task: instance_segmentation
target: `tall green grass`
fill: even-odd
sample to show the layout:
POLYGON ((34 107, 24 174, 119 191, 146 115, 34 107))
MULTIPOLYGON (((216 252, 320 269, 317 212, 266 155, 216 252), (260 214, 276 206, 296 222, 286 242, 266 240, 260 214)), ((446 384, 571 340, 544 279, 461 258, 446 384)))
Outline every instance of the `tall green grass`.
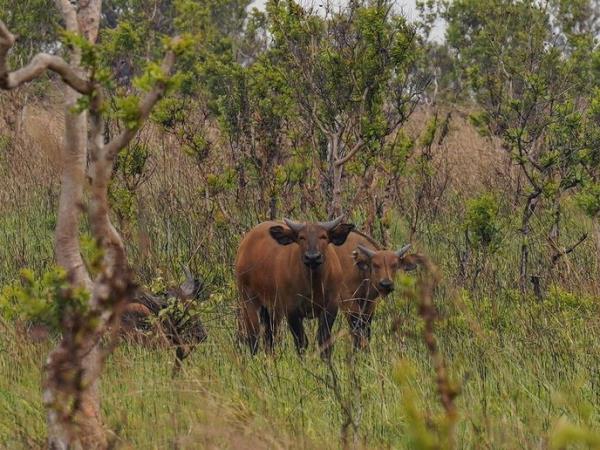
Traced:
MULTIPOLYGON (((184 263, 206 278, 211 298, 202 307, 210 338, 188 358, 178 379, 170 378, 175 351, 163 345, 121 344, 109 358, 102 380, 103 411, 118 448, 153 449, 176 448, 282 448, 335 449, 341 447, 341 428, 349 413, 357 429, 350 442, 354 448, 425 448, 440 409, 430 360, 421 338, 422 326, 415 307, 400 292, 383 300, 378 308, 370 351, 352 357, 345 319, 339 315, 336 325, 337 340, 332 369, 320 360, 314 347, 315 323, 309 324, 313 350, 303 359, 297 358, 286 327, 281 330, 275 357, 250 356, 236 344, 235 291, 232 269, 235 250, 242 232, 257 221, 250 208, 232 212, 237 223, 227 223, 206 200, 205 190, 199 184, 202 167, 191 167, 175 150, 163 147, 156 158, 164 163, 136 195, 134 219, 116 220, 123 233, 131 263, 141 284, 149 285, 161 277, 167 282, 177 281, 184 263)), ((543 298, 522 295, 516 291, 519 245, 519 210, 502 198, 501 242, 498 251, 488 255, 476 283, 458 276, 459 253, 465 251, 464 230, 465 192, 451 189, 446 193, 443 212, 422 222, 413 243, 416 250, 430 256, 444 274, 435 299, 441 316, 436 332, 453 379, 463 387, 456 401, 460 414, 456 437, 458 448, 547 449, 566 435, 589 441, 580 448, 595 448, 588 431, 600 428, 600 323, 599 258, 590 238, 551 270, 546 272, 549 248, 543 237, 551 217, 541 210, 532 222, 532 266, 543 273, 543 298)), ((0 448, 44 448, 45 420, 41 397, 41 368, 52 342, 33 343, 20 325, 0 320, 0 448)), ((23 267, 42 273, 51 267, 57 193, 33 177, 2 179, 1 192, 14 192, 13 200, 0 204, 0 286, 16 281, 23 267)), ((560 238, 566 243, 575 241, 591 224, 567 199, 560 238)), ((390 214, 391 245, 398 246, 407 241, 408 225, 400 206, 390 214)), ((360 225, 363 218, 358 204, 352 218, 360 225)))
MULTIPOLYGON (((415 436, 416 424, 407 414, 406 396, 415 397, 417 409, 428 416, 440 410, 428 354, 420 339, 421 324, 413 307, 399 296, 385 300, 378 311, 370 353, 360 354, 349 364, 350 347, 343 320, 338 320, 338 335, 333 366, 340 384, 337 393, 333 386, 332 372, 313 351, 303 359, 297 357, 286 329, 282 330, 276 356, 250 356, 236 344, 233 314, 220 314, 217 320, 208 320, 210 338, 186 361, 181 377, 171 379, 174 351, 164 346, 121 345, 109 359, 102 381, 103 413, 121 448, 339 448, 343 408, 351 408, 354 420, 359 424, 355 443, 358 448, 416 448, 419 437, 415 436), (399 373, 407 364, 414 368, 407 379, 399 373)), ((594 428, 600 421, 600 391, 599 370, 600 308, 597 299, 571 295, 557 289, 542 301, 505 295, 474 300, 464 291, 436 300, 444 314, 438 326, 438 337, 453 378, 463 385, 457 403, 461 415, 456 435, 459 448, 548 448, 548 440, 561 416, 573 423, 594 428)), ((40 368, 50 344, 33 343, 8 324, 0 335, 0 410, 0 445, 9 448, 44 447, 44 416, 40 393, 40 368)), ((212 299, 205 307, 208 318, 224 305, 212 299)))

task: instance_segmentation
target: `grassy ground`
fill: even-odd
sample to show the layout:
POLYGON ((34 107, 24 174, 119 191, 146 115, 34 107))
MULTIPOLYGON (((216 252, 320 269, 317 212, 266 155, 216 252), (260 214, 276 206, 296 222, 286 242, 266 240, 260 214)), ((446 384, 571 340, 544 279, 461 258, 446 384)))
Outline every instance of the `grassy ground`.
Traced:
MULTIPOLYGON (((152 449, 177 448, 262 449, 279 448, 340 449, 343 423, 348 423, 349 444, 354 448, 429 448, 443 424, 431 362, 421 337, 422 325, 414 305, 400 292, 382 302, 377 313, 370 352, 352 357, 344 319, 338 317, 334 366, 326 366, 313 351, 300 361, 284 328, 275 357, 250 357, 235 345, 235 292, 231 265, 240 233, 256 221, 249 211, 240 211, 231 223, 224 222, 212 205, 205 205, 206 191, 201 187, 204 167, 192 165, 167 137, 153 140, 152 175, 134 197, 133 217, 118 216, 116 220, 125 237, 131 262, 142 284, 151 285, 161 277, 175 282, 184 262, 207 278, 211 295, 202 310, 210 338, 193 353, 176 379, 170 377, 174 351, 161 345, 122 344, 109 359, 102 381, 104 415, 119 448, 152 449)), ((444 275, 435 299, 441 315, 436 332, 453 379, 462 387, 457 402, 460 415, 456 431, 457 448, 532 449, 563 448, 561 439, 583 442, 578 448, 600 448, 597 437, 587 431, 600 429, 600 318, 599 259, 591 237, 552 270, 543 274, 544 297, 522 296, 516 291, 520 210, 501 189, 510 177, 502 173, 491 181, 487 168, 497 154, 485 156, 488 143, 476 141, 472 131, 454 130, 446 154, 462 170, 451 175, 440 213, 422 223, 412 240, 417 250, 429 255, 444 275), (473 254, 466 275, 459 274, 459 256, 464 250, 464 217, 467 200, 492 186, 502 202, 500 250, 485 256, 473 254)), ((0 287, 17 279, 19 268, 28 267, 40 275, 52 265, 53 229, 57 198, 57 175, 53 165, 56 145, 25 140, 26 145, 0 153, 0 287)), ((41 368, 52 342, 33 343, 16 325, 0 318, 0 448, 44 448, 45 420, 41 397, 41 368)), ((532 220, 532 266, 543 269, 549 250, 545 237, 549 217, 540 211, 532 220)), ((592 226, 566 198, 561 237, 565 243, 573 242, 592 226)), ((409 223, 402 212, 393 212, 390 227, 394 246, 407 241, 409 223)), ((407 182, 406 203, 413 195, 407 182)), ((353 217, 361 224, 359 207, 353 217)), ((315 324, 311 324, 310 337, 315 335, 315 324)))
MULTIPOLYGON (((302 361, 296 356, 289 338, 285 334, 274 359, 263 355, 252 358, 237 350, 232 332, 233 316, 223 315, 209 323, 210 339, 193 354, 178 379, 171 379, 172 350, 166 348, 124 344, 110 358, 102 384, 104 408, 108 426, 117 433, 120 448, 339 448, 341 427, 347 408, 357 425, 355 446, 369 448, 413 448, 426 437, 417 434, 419 422, 440 412, 430 360, 419 336, 420 323, 413 306, 396 297, 386 301, 378 313, 371 350, 349 362, 349 340, 341 327, 333 366, 340 385, 335 389, 332 371, 312 352, 302 361), (411 413, 413 406, 423 416, 415 418, 411 413), (399 318, 401 322, 399 329, 390 329, 399 318)), ((452 299, 438 298, 445 316, 439 325, 438 335, 454 379, 463 385, 457 404, 461 415, 457 430, 458 448, 548 448, 548 440, 561 417, 575 424, 594 428, 600 418, 599 350, 600 324, 598 300, 555 292, 543 301, 501 297, 473 301, 463 291, 452 299)), ((43 447, 44 419, 40 396, 40 368, 49 344, 30 343, 10 326, 0 334, 0 408, 7 413, 0 415, 0 445, 9 448, 43 447)), ((207 316, 221 305, 207 304, 207 316)))

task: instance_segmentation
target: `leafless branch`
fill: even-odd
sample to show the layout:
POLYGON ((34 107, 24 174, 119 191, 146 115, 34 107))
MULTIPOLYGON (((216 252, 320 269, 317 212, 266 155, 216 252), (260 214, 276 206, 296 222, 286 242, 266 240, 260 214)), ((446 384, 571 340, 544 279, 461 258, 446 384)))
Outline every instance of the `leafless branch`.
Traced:
POLYGON ((560 249, 553 240, 549 243, 554 247, 555 253, 552 257, 552 266, 554 266, 558 260, 562 257, 567 255, 571 253, 581 244, 587 239, 589 233, 583 233, 577 241, 568 248, 560 249))
POLYGON ((362 149, 365 143, 363 139, 359 137, 359 139, 354 145, 350 151, 343 157, 336 160, 335 163, 338 167, 342 166, 352 158, 358 151, 362 149))
POLYGON ((37 78, 48 70, 57 73, 65 83, 81 94, 90 94, 93 89, 93 85, 88 81, 78 76, 75 70, 61 57, 42 53, 37 54, 26 66, 14 71, 9 71, 7 61, 7 56, 15 41, 15 37, 8 29, 4 23, 0 21, 0 89, 10 90, 14 89, 37 78))
POLYGON ((357 116, 358 128, 357 135, 358 133, 358 140, 347 154, 343 158, 338 158, 335 162, 335 166, 339 167, 343 166, 347 162, 360 150, 362 149, 365 143, 362 135, 362 131, 361 118, 363 117, 366 107, 368 96, 371 90, 371 86, 367 86, 364 90, 361 97, 361 101, 359 109, 359 112, 357 116))

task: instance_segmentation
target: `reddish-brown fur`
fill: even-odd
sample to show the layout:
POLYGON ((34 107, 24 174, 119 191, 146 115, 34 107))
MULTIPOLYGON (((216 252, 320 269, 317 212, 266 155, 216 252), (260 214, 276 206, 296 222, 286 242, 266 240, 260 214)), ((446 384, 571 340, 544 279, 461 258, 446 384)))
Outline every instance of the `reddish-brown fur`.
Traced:
POLYGON ((318 340, 323 356, 328 357, 331 348, 330 331, 337 314, 342 276, 341 267, 331 242, 343 243, 353 225, 341 224, 328 231, 318 224, 308 223, 297 233, 283 223, 271 221, 259 224, 245 235, 239 247, 235 267, 240 299, 240 334, 247 340, 252 352, 256 352, 261 324, 264 328, 265 350, 272 351, 274 338, 282 319, 286 317, 299 354, 304 351, 308 344, 302 321, 306 318, 319 318, 318 340), (303 261, 303 255, 312 250, 322 253, 322 263, 316 268, 311 269, 303 261))
POLYGON ((416 266, 416 261, 413 255, 398 257, 396 252, 382 249, 373 239, 358 232, 351 232, 343 246, 334 247, 342 268, 343 278, 340 308, 346 315, 353 338, 354 347, 362 349, 367 347, 370 339, 371 329, 371 323, 378 300, 381 296, 387 296, 393 288, 393 281, 398 270, 413 270, 416 266), (359 250, 359 244, 375 253, 370 257, 359 250), (378 284, 383 281, 392 281, 391 289, 384 289, 378 284))

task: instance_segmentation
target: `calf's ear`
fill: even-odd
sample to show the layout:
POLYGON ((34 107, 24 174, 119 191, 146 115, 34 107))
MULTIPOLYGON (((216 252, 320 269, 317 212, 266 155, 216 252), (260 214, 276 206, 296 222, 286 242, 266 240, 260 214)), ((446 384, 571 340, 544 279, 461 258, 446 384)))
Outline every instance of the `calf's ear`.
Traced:
POLYGON ((359 250, 354 250, 352 253, 352 257, 354 260, 355 264, 358 268, 359 270, 363 271, 367 271, 369 267, 369 263, 368 258, 359 252, 359 250))
POLYGON ((272 238, 277 241, 281 245, 287 245, 291 244, 296 241, 296 233, 290 229, 282 226, 276 225, 278 226, 273 226, 269 228, 269 232, 272 238))
POLYGON ((399 260, 400 268, 405 271, 412 271, 416 269, 420 263, 419 257, 415 254, 411 254, 403 257, 400 257, 399 260))
POLYGON ((337 226, 328 232, 329 237, 329 241, 335 245, 339 246, 344 244, 350 232, 355 228, 354 224, 341 223, 337 226))

